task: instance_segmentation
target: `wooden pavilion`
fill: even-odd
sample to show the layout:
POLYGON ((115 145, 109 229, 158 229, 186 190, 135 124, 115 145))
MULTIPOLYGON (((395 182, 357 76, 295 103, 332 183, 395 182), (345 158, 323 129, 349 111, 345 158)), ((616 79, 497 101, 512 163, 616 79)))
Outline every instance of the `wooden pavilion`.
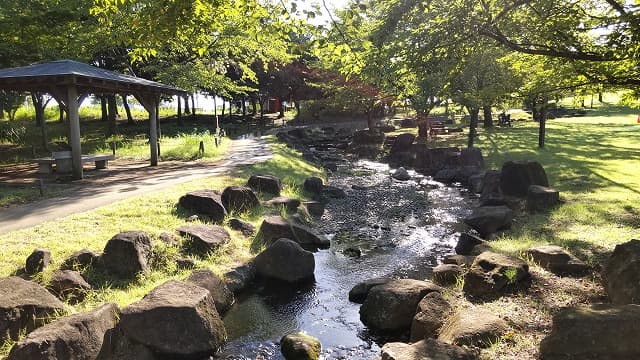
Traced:
POLYGON ((149 130, 150 160, 152 166, 156 166, 158 162, 157 141, 157 126, 158 118, 157 109, 161 95, 171 95, 186 96, 186 91, 177 88, 141 78, 126 75, 88 65, 80 62, 69 60, 61 60, 20 67, 0 69, 0 90, 50 93, 57 101, 67 109, 69 127, 69 144, 72 150, 72 173, 74 179, 82 179, 83 171, 79 116, 78 112, 79 100, 88 94, 124 94, 134 96, 145 108, 149 114, 150 126, 149 130))

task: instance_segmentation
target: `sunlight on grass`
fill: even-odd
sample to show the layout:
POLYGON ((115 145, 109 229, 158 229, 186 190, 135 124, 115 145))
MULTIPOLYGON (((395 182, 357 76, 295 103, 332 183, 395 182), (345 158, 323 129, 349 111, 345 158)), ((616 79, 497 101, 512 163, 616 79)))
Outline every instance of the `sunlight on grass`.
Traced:
MULTIPOLYGON (((23 268, 26 257, 36 248, 45 248, 51 250, 54 263, 45 270, 40 279, 45 284, 54 272, 66 258, 74 252, 84 248, 100 253, 108 240, 114 235, 122 231, 141 230, 149 234, 154 244, 154 256, 156 262, 150 274, 128 281, 116 280, 91 269, 84 273, 96 285, 97 289, 80 304, 67 307, 70 314, 91 309, 105 302, 116 302, 122 307, 139 299, 156 286, 170 279, 184 279, 190 271, 178 270, 171 257, 181 253, 181 248, 164 245, 158 238, 162 232, 174 233, 175 229, 185 223, 185 219, 192 213, 177 206, 178 198, 187 192, 200 189, 215 189, 220 190, 229 185, 245 185, 250 174, 271 174, 282 178, 284 186, 283 195, 297 197, 305 201, 301 190, 304 179, 311 176, 325 177, 324 171, 304 161, 299 153, 271 140, 270 144, 275 156, 266 162, 232 171, 225 176, 202 178, 168 188, 158 192, 150 193, 121 201, 90 211, 43 223, 32 228, 16 231, 0 236, 0 255, 4 260, 0 265, 0 276, 9 276, 23 268)), ((242 233, 227 228, 233 240, 206 256, 189 255, 196 263, 199 268, 208 268, 220 275, 233 266, 244 263, 256 255, 250 251, 252 238, 245 238, 242 233)), ((261 208, 245 214, 231 214, 259 226, 263 216, 269 213, 277 214, 280 210, 261 208)), ((10 346, 3 344, 0 351, 0 357, 6 354, 10 346)), ((262 200, 269 199, 260 195, 262 200)))

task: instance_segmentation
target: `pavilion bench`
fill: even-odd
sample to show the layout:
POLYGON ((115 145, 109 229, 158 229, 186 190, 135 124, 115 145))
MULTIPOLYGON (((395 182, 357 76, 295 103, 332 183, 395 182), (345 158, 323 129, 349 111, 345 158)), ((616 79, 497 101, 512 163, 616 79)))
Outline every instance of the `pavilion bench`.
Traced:
MULTIPOLYGON (((55 169, 56 173, 70 173, 72 170, 72 160, 71 151, 61 151, 57 152, 52 152, 52 157, 46 157, 33 159, 33 162, 39 164, 38 173, 43 174, 52 174, 54 169, 53 165, 55 164, 55 169)), ((115 156, 111 154, 99 154, 95 155, 82 155, 81 158, 82 163, 95 162, 95 169, 103 169, 107 167, 109 160, 114 160, 115 156)))

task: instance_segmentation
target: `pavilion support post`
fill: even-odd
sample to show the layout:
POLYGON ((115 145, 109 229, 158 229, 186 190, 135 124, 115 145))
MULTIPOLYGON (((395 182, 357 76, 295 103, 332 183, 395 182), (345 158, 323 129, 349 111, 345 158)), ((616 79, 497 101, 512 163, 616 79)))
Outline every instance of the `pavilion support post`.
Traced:
POLYGON ((67 88, 67 108, 70 131, 69 134, 69 141, 72 151, 72 173, 74 179, 83 179, 83 165, 81 159, 82 150, 81 149, 81 144, 80 129, 78 107, 78 92, 76 87, 73 85, 67 88))
POLYGON ((154 98, 151 105, 150 103, 148 109, 149 114, 150 124, 150 135, 149 137, 151 161, 151 166, 158 166, 158 157, 157 144, 158 138, 157 115, 157 103, 154 98))

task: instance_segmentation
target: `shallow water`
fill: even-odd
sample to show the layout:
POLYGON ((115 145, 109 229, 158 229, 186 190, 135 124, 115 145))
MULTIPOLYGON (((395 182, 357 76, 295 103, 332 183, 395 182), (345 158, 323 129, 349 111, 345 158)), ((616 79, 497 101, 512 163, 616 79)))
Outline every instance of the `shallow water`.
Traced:
POLYGON ((400 278, 429 279, 433 267, 441 262, 444 256, 451 253, 461 229, 460 219, 467 215, 474 195, 459 187, 448 187, 418 176, 416 181, 399 182, 390 178, 388 165, 376 162, 361 160, 341 165, 339 171, 331 177, 330 183, 347 191, 347 199, 333 199, 327 206, 327 211, 314 227, 317 231, 332 238, 331 248, 315 252, 315 281, 296 289, 276 284, 264 284, 238 299, 236 304, 224 318, 229 336, 228 344, 216 358, 231 359, 282 359, 278 343, 282 336, 291 332, 304 331, 320 340, 323 348, 323 357, 327 359, 371 359, 380 355, 380 343, 386 340, 368 332, 359 319, 359 304, 348 302, 348 292, 358 282, 371 278, 385 276, 400 278), (359 259, 343 255, 343 249, 356 246, 363 253, 359 259), (354 184, 359 190, 351 189, 354 184))

